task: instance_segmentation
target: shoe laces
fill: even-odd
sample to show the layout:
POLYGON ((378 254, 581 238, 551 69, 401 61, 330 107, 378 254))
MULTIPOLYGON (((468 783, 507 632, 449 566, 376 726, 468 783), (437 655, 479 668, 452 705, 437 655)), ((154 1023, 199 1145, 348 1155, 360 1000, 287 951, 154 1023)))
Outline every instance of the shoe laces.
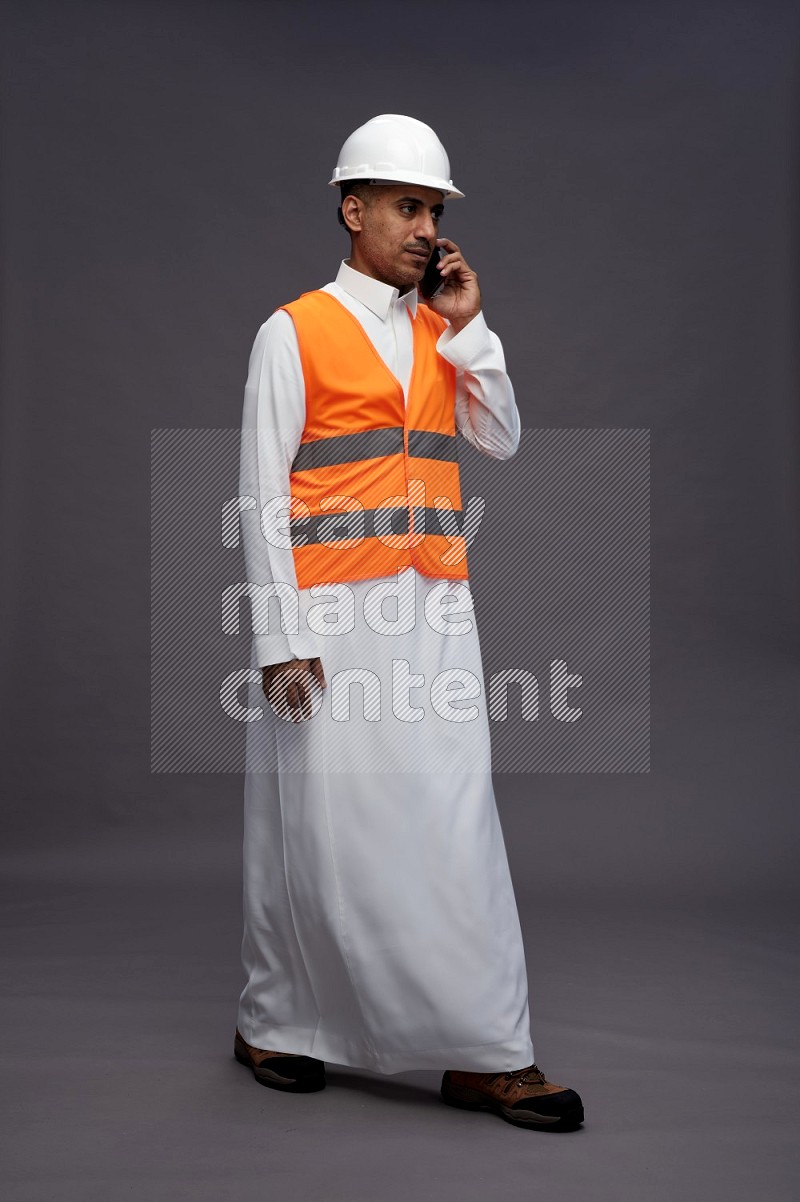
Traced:
POLYGON ((506 1079, 511 1080, 515 1078, 517 1084, 533 1083, 538 1084, 546 1084, 546 1079, 544 1074, 535 1063, 525 1069, 507 1071, 504 1075, 506 1079))
POLYGON ((525 1068, 495 1073, 487 1075, 487 1079, 491 1082, 495 1082, 502 1078, 509 1081, 516 1079, 517 1084, 533 1083, 538 1084, 546 1084, 546 1079, 544 1074, 535 1063, 525 1068))

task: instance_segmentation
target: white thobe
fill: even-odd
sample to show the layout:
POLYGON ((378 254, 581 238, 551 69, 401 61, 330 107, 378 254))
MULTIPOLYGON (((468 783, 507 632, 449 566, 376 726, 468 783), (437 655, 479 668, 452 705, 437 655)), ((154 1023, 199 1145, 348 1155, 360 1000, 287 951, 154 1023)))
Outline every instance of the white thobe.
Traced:
MULTIPOLYGON (((253 680, 248 705, 263 708, 263 718, 247 725, 243 862, 243 963, 248 979, 239 999, 238 1028, 250 1044, 386 1073, 430 1067, 492 1072, 526 1066, 533 1061, 524 952, 514 894, 491 779, 489 727, 483 688, 452 693, 453 675, 483 683, 478 635, 468 582, 433 580, 408 567, 397 576, 345 582, 352 601, 346 622, 327 627, 323 602, 343 595, 342 584, 297 589, 291 548, 268 538, 244 514, 242 524, 248 582, 289 584, 299 598, 299 622, 286 632, 275 622, 253 638, 251 667, 320 655, 328 688, 316 691, 313 719, 288 723, 273 713, 253 680), (442 621, 424 616, 434 588, 452 596, 446 619, 458 633, 443 633, 442 621), (376 621, 369 594, 378 585, 397 597, 376 621), (355 673, 371 682, 337 688, 355 673)), ((290 495, 289 474, 305 425, 305 389, 294 325, 288 313, 279 309, 259 328, 251 354, 244 403, 240 493, 256 499, 258 512, 274 498, 290 495)), ((458 333, 445 329, 436 350, 456 367, 456 426, 480 450, 502 460, 515 452, 521 426, 500 343, 479 313, 458 333)), ((356 317, 406 395, 413 361, 412 323, 416 318, 417 290, 404 294, 341 263, 337 279, 324 287, 356 317)))

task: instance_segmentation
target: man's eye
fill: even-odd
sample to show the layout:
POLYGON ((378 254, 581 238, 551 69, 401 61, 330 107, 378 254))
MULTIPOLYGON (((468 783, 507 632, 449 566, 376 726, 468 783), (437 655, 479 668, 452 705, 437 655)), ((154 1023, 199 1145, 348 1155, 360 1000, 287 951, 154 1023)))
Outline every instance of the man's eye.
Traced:
POLYGON ((439 224, 442 214, 434 211, 432 213, 432 217, 435 224, 439 224))

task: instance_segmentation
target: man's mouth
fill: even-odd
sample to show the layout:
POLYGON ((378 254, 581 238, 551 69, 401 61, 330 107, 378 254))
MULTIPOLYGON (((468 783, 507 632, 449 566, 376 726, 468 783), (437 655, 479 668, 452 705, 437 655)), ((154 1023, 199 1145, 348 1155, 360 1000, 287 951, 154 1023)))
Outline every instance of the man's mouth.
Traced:
POLYGON ((408 253, 422 259, 426 260, 430 258, 430 251, 423 248, 405 248, 408 253))

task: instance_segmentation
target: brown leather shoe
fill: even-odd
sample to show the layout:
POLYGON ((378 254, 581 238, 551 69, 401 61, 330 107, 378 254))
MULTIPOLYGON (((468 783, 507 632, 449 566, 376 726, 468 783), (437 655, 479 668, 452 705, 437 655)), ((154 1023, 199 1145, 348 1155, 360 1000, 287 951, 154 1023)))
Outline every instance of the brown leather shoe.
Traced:
POLYGON ((256 1079, 260 1084, 276 1089, 292 1092, 313 1092, 325 1088, 326 1082, 324 1062, 308 1056, 256 1048, 246 1042, 237 1028, 234 1045, 234 1056, 239 1063, 251 1068, 256 1079))
POLYGON ((506 1121, 521 1127, 554 1130, 573 1130, 583 1122, 584 1114, 581 1098, 574 1090, 547 1081, 543 1074, 534 1063, 526 1069, 486 1074, 461 1071, 445 1071, 441 1086, 441 1099, 450 1105, 468 1109, 487 1109, 501 1115, 506 1121))

